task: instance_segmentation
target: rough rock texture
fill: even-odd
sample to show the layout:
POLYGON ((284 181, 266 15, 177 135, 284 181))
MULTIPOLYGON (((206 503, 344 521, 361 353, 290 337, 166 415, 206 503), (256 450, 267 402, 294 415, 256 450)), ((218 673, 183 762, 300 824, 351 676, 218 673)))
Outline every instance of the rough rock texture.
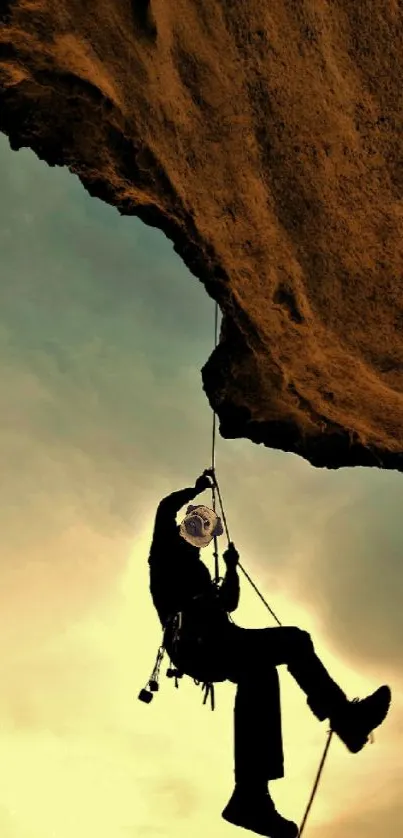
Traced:
POLYGON ((78 175, 89 193, 165 232, 190 270, 200 279, 224 312, 220 343, 202 371, 205 391, 219 418, 223 437, 246 437, 274 448, 296 452, 316 466, 374 465, 403 470, 403 8, 400 0, 272 0, 174 0, 0 0, 0 129, 8 135, 13 149, 28 146, 51 165, 65 165, 78 175))

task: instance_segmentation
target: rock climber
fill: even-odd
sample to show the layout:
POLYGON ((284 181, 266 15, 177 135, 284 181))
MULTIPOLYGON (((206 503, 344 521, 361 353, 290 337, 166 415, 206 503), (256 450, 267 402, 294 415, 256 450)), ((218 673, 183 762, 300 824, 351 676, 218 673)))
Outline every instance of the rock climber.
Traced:
POLYGON ((184 520, 178 526, 176 516, 183 506, 214 484, 214 472, 207 470, 196 481, 195 486, 172 493, 159 502, 149 557, 151 595, 165 633, 165 645, 174 664, 192 677, 198 665, 212 666, 218 673, 217 680, 229 680, 237 685, 234 712, 234 791, 221 816, 227 821, 271 838, 298 838, 298 826, 278 813, 268 790, 269 781, 284 777, 284 767, 278 665, 285 665, 307 697, 308 706, 319 721, 328 719, 332 728, 350 752, 357 753, 364 747, 371 732, 385 720, 391 701, 391 690, 383 685, 365 699, 349 701, 341 688, 332 679, 317 655, 309 633, 294 626, 254 629, 238 627, 227 615, 237 609, 239 600, 238 554, 232 542, 223 554, 227 572, 219 589, 215 586, 208 569, 200 559, 200 549, 223 532, 220 518, 209 507, 188 505, 184 520), (182 617, 182 653, 177 661, 178 647, 173 645, 170 633, 173 617, 180 613, 182 617))

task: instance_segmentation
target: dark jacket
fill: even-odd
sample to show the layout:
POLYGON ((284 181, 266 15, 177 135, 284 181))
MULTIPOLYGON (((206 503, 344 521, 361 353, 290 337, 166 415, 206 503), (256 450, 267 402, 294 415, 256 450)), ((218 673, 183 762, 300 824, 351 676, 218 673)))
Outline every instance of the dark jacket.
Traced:
POLYGON ((150 592, 161 623, 165 628, 167 617, 185 609, 191 602, 193 597, 202 594, 216 604, 227 622, 226 611, 232 611, 237 607, 239 598, 239 585, 236 572, 227 573, 217 599, 211 576, 208 569, 200 559, 200 549, 188 543, 180 534, 179 527, 176 523, 176 515, 183 506, 193 500, 200 493, 193 487, 175 492, 163 499, 157 509, 152 543, 148 560, 150 568, 150 592))

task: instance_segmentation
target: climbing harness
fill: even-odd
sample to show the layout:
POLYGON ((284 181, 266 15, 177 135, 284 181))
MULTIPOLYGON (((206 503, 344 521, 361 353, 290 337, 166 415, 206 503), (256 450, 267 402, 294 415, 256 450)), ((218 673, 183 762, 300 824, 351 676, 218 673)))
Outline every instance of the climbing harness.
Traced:
MULTIPOLYGON (((230 544, 230 537, 219 487, 215 472, 216 418, 216 412, 213 410, 212 457, 212 467, 205 472, 212 477, 212 503, 213 511, 216 512, 216 501, 215 492, 217 492, 228 545, 230 544)), ((156 662, 150 679, 147 683, 149 689, 145 688, 140 691, 138 698, 145 703, 150 703, 153 698, 153 693, 158 691, 159 687, 158 683, 162 659, 166 650, 165 641, 166 626, 164 629, 164 640, 158 651, 156 662)), ((314 800, 327 756, 334 730, 330 728, 324 750, 315 779, 312 790, 299 830, 299 838, 302 836, 312 804, 314 800)), ((214 683, 213 679, 201 681, 197 678, 192 678, 197 687, 201 684, 205 694, 203 704, 205 705, 210 694, 211 708, 213 711, 215 706, 214 683)), ((182 611, 169 617, 170 625, 173 630, 173 640, 172 644, 174 648, 180 641, 182 625, 182 611)), ((240 562, 238 561, 237 566, 243 573, 278 625, 282 627, 282 624, 240 562)), ((222 579, 219 575, 219 562, 217 536, 214 536, 215 577, 213 584, 218 592, 222 579)), ((175 687, 178 688, 180 679, 187 673, 172 665, 172 658, 171 664, 167 670, 166 677, 175 679, 175 687)), ((218 302, 215 306, 215 348, 217 347, 218 337, 218 302)), ((224 681, 226 677, 214 679, 224 681)), ((234 622, 228 613, 228 619, 234 622)))

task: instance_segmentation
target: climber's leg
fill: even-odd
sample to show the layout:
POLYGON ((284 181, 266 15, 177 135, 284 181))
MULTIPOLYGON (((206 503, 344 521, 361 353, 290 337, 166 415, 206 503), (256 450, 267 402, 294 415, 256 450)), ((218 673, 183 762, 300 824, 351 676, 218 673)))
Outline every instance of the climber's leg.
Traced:
POLYGON ((290 672, 307 696, 309 707, 319 720, 323 720, 346 705, 347 700, 345 694, 333 680, 316 654, 310 635, 296 627, 286 627, 259 629, 244 629, 232 623, 228 644, 229 665, 234 665, 237 660, 239 666, 255 667, 255 673, 262 672, 265 668, 285 664, 290 672))
POLYGON ((222 817, 229 823, 271 838, 298 838, 298 826, 292 821, 288 820, 277 811, 268 789, 268 781, 284 777, 280 695, 278 672, 275 667, 261 667, 254 665, 254 660, 252 655, 249 660, 238 660, 234 659, 230 679, 237 684, 234 714, 235 787, 229 800, 222 813, 222 817))
POLYGON ((279 680, 277 670, 273 667, 266 667, 262 673, 243 670, 238 675, 234 712, 234 766, 235 782, 239 786, 267 791, 268 780, 284 777, 284 771, 279 680))

